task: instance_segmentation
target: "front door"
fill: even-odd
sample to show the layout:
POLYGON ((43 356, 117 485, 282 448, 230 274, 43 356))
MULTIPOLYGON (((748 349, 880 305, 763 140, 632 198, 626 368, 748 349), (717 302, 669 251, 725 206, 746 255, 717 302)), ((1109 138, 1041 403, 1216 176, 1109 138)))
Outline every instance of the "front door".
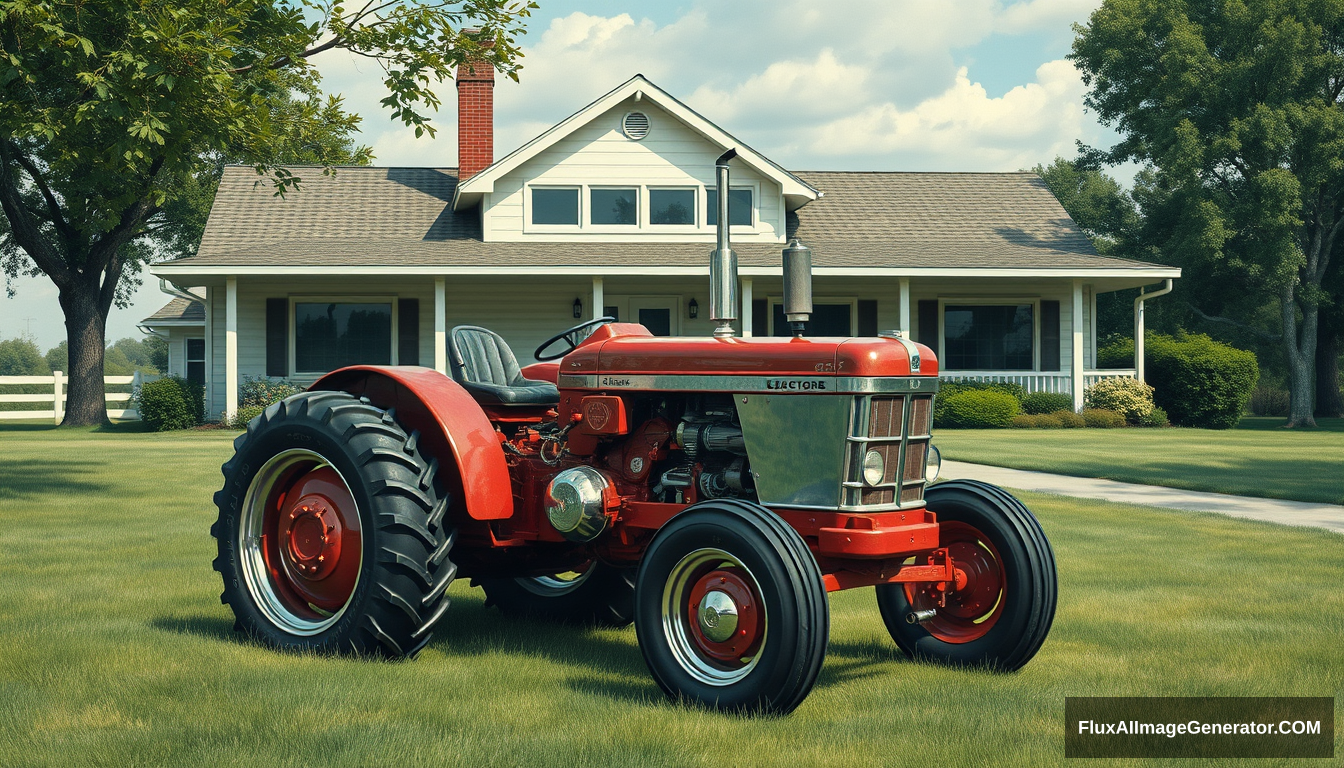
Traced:
POLYGON ((672 336, 679 335, 680 297, 672 296, 662 297, 633 297, 629 300, 630 320, 645 326, 654 336, 672 336))

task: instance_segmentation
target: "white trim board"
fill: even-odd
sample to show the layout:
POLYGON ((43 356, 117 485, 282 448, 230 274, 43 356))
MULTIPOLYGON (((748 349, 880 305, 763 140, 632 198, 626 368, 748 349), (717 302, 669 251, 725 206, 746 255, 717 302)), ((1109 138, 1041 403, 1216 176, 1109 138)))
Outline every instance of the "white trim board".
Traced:
MULTIPOLYGON (((298 266, 156 265, 149 269, 156 276, 183 275, 210 277, 303 275, 333 277, 364 275, 404 276, 427 275, 438 276, 461 275, 531 275, 544 276, 567 275, 599 276, 709 276, 708 258, 704 266, 634 266, 612 265, 508 266, 442 266, 426 265, 404 266, 298 266)), ((1007 267, 985 268, 897 267, 813 267, 813 275, 821 277, 1008 277, 1033 278, 1150 278, 1156 280, 1181 277, 1181 268, 1153 266, 1124 268, 1019 268, 1007 267)), ((746 277, 782 276, 782 268, 777 266, 740 266, 738 275, 746 277)))

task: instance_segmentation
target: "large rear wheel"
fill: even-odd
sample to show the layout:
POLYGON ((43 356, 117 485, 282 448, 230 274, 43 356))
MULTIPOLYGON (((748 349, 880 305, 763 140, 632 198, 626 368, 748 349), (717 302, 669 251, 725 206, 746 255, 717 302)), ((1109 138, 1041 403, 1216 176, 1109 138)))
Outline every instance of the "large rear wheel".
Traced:
POLYGON ((732 500, 716 500, 695 505, 680 513, 659 531, 641 561, 636 588, 635 624, 642 653, 655 680, 671 698, 688 700, 723 710, 785 714, 797 707, 814 686, 824 658, 829 628, 828 605, 823 581, 815 560, 800 536, 773 513, 758 505, 732 500))
POLYGON ((931 485, 924 494, 928 508, 936 514, 940 525, 939 546, 947 548, 958 573, 957 583, 940 606, 939 593, 933 586, 918 584, 878 585, 877 598, 881 615, 895 643, 909 656, 952 665, 985 665, 1005 672, 1021 668, 1036 654, 1048 633, 1055 613, 1057 580, 1052 549, 1037 520, 1019 500, 1000 488, 975 481, 957 480, 931 485), (932 616, 916 623, 913 616, 928 616, 932 616))
POLYGON ((635 573, 633 569, 621 569, 593 560, 575 572, 545 576, 508 578, 482 578, 478 581, 486 592, 487 605, 498 607, 502 613, 570 624, 621 627, 628 625, 633 619, 635 573))
POLYGON ((449 606, 446 591, 457 570, 448 557, 454 538, 446 513, 449 499, 435 485, 437 462, 418 451, 416 434, 406 434, 393 414, 343 392, 307 392, 275 404, 254 419, 235 443, 235 455, 223 467, 225 485, 215 496, 220 515, 212 530, 219 549, 214 565, 225 581, 221 601, 233 608, 236 628, 276 648, 380 655, 390 657, 413 656, 428 642, 432 628, 449 606))

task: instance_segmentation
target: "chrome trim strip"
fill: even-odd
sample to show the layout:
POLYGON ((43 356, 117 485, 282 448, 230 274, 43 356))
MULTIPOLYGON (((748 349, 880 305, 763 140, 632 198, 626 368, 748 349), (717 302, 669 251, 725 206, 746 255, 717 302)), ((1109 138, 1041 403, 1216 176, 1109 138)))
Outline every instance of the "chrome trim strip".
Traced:
POLYGON ((843 504, 835 506, 822 506, 772 503, 765 506, 772 509, 791 509, 817 511, 844 512, 859 512, 864 513, 894 511, 902 511, 923 508, 926 503, 921 499, 916 502, 901 504, 896 503, 879 505, 849 505, 843 504))
POLYGON ((618 374, 573 374, 561 373, 558 377, 558 387, 571 389, 706 392, 759 393, 784 395, 807 394, 845 394, 936 393, 939 388, 939 379, 930 376, 888 377, 757 376, 656 374, 652 375, 618 374))
POLYGON ((921 371, 921 354, 917 346, 906 338, 903 331, 879 331, 879 337, 894 340, 901 344, 907 353, 910 361, 910 369, 912 374, 921 371))

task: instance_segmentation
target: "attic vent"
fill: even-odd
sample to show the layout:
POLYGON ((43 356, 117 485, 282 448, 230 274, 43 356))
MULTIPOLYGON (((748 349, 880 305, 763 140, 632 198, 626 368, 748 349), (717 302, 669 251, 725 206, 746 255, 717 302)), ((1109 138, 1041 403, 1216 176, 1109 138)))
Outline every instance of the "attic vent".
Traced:
POLYGON ((622 131, 629 138, 633 140, 640 140, 644 138, 648 135, 650 124, 648 116, 641 112, 629 112, 625 116, 622 123, 622 131))

